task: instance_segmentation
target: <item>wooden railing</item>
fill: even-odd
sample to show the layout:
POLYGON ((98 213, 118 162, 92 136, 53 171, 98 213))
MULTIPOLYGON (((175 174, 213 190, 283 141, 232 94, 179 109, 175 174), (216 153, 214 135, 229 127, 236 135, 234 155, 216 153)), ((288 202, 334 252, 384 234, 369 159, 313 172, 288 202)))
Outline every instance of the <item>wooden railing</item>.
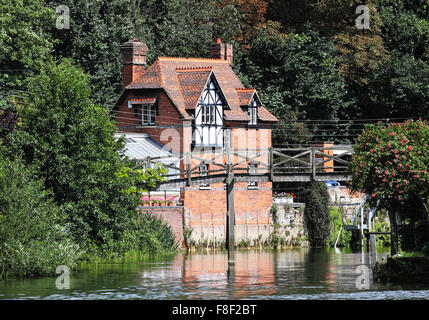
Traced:
POLYGON ((175 171, 166 175, 167 180, 164 184, 187 186, 197 184, 220 182, 233 177, 238 181, 309 181, 313 180, 324 181, 330 180, 343 181, 349 180, 348 164, 349 158, 353 153, 353 149, 347 146, 325 147, 316 147, 312 146, 304 148, 279 148, 257 149, 232 149, 226 148, 216 151, 211 150, 207 151, 187 152, 166 157, 150 157, 136 161, 136 167, 147 167, 157 163, 162 163, 165 167, 175 171), (249 162, 257 166, 250 173, 248 166, 249 162), (202 165, 209 165, 209 170, 201 171, 202 165), (333 150, 341 150, 340 154, 333 155, 333 150))

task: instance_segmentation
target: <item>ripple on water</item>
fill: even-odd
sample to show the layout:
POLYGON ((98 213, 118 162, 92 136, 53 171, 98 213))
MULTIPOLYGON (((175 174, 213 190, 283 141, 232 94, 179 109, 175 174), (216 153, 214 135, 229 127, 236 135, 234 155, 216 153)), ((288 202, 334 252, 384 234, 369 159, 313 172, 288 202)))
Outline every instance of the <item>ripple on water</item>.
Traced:
POLYGON ((364 264, 366 260, 365 255, 344 251, 340 253, 333 250, 317 249, 296 249, 280 251, 237 251, 235 255, 235 264, 232 270, 228 270, 227 256, 224 252, 177 255, 176 259, 154 263, 143 263, 103 264, 73 273, 70 279, 71 290, 57 290, 55 284, 56 278, 32 279, 5 281, 0 284, 0 299, 46 299, 50 300, 65 299, 97 300, 114 299, 270 299, 309 300, 390 300, 421 299, 429 300, 429 286, 420 286, 416 284, 409 284, 405 287, 370 282, 370 289, 361 291, 356 288, 356 279, 362 273, 357 273, 357 266, 364 264))

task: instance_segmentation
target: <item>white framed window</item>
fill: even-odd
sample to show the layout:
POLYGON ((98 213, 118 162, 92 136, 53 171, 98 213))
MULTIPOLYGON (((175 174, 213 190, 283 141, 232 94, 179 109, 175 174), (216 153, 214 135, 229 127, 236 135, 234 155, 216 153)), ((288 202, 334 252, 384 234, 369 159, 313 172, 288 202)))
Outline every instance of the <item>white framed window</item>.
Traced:
POLYGON ((143 104, 142 106, 141 104, 142 125, 154 125, 156 122, 156 108, 155 104, 143 104))
MULTIPOLYGON (((199 168, 199 172, 200 176, 208 176, 209 166, 208 164, 202 164, 199 168)), ((200 189, 208 189, 210 188, 210 184, 209 184, 205 183, 207 184, 202 184, 200 185, 200 189)))
MULTIPOLYGON (((257 165, 253 163, 249 163, 248 166, 248 171, 249 175, 253 175, 257 174, 257 169, 256 171, 257 165)), ((249 181, 248 184, 248 189, 256 189, 258 188, 258 184, 257 182, 249 181)))
POLYGON ((251 125, 255 125, 257 124, 258 108, 260 105, 260 104, 256 96, 254 95, 248 107, 249 123, 247 124, 251 125))
POLYGON ((203 105, 202 108, 202 124, 216 124, 216 105, 203 105))

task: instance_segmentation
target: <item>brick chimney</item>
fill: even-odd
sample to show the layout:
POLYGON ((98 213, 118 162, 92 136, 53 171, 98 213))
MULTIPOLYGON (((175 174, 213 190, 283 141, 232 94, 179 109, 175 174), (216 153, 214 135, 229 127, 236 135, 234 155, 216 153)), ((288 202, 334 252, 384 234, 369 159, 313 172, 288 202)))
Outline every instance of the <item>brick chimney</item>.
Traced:
POLYGON ((132 82, 136 80, 139 75, 144 72, 146 64, 146 56, 148 51, 148 47, 138 39, 134 39, 127 42, 123 43, 120 47, 123 59, 123 87, 127 86, 132 82))
POLYGON ((233 46, 230 44, 226 44, 222 43, 220 38, 218 38, 215 43, 211 45, 210 54, 211 58, 226 60, 232 67, 233 59, 233 46))

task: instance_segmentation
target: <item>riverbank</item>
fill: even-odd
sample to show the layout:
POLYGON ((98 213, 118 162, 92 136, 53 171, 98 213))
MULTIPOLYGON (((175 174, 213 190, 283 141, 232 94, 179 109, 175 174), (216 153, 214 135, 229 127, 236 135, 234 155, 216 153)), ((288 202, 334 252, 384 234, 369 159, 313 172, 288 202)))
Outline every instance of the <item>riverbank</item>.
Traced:
POLYGON ((429 258, 422 256, 407 257, 401 256, 397 256, 393 257, 388 257, 386 262, 377 262, 373 269, 374 282, 375 281, 386 283, 429 283, 429 258))

